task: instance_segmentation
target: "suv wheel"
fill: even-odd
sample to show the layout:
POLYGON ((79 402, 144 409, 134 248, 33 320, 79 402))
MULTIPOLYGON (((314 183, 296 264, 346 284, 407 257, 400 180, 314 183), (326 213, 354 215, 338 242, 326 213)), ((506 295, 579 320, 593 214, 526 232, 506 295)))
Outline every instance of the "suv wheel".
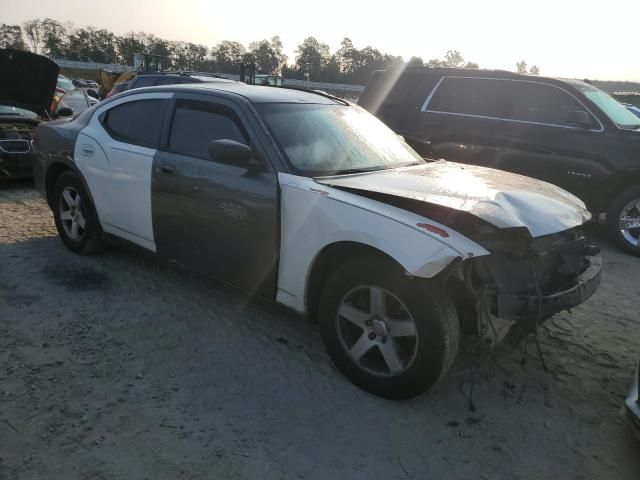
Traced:
POLYGON ((450 367, 457 354, 459 339, 459 321, 453 304, 437 283, 408 277, 392 262, 368 258, 351 261, 334 271, 321 292, 318 315, 322 337, 330 357, 343 374, 359 387, 371 393, 390 399, 407 399, 421 394, 438 381, 450 367))
POLYGON ((640 256, 640 187, 633 187, 622 192, 613 200, 607 212, 607 220, 609 232, 620 248, 628 253, 638 256, 640 256))
POLYGON ((89 254, 102 250, 103 246, 100 234, 97 218, 94 207, 80 179, 75 173, 65 172, 56 180, 53 199, 53 210, 56 227, 62 240, 69 249, 80 254, 89 254))

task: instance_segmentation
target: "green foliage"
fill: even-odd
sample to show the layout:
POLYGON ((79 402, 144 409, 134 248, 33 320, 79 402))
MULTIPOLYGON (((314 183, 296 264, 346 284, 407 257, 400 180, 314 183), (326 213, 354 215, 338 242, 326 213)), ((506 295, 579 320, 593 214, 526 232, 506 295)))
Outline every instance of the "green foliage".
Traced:
POLYGON ((0 48, 11 48, 21 50, 26 50, 27 47, 23 39, 21 26, 17 25, 0 24, 0 48))
POLYGON ((256 73, 267 74, 277 74, 281 71, 282 67, 286 62, 287 57, 284 55, 282 42, 278 36, 274 36, 270 41, 266 39, 250 43, 249 48, 249 56, 245 56, 246 59, 256 64, 256 73))
MULTIPOLYGON (((349 38, 344 38, 335 54, 330 51, 329 46, 313 37, 306 38, 296 49, 293 64, 288 64, 281 39, 277 36, 250 43, 248 49, 239 42, 225 40, 209 49, 203 45, 178 41, 168 41, 144 32, 131 32, 118 36, 107 30, 91 27, 75 28, 70 24, 47 18, 30 20, 21 26, 1 25, 0 30, 0 46, 17 46, 54 58, 105 63, 120 63, 132 65, 134 53, 146 53, 169 57, 174 69, 204 71, 239 74, 241 63, 255 63, 256 73, 280 74, 287 78, 308 79, 312 81, 365 84, 375 70, 405 65, 402 57, 384 53, 370 46, 358 49, 349 38)), ((421 57, 412 57, 406 65, 412 66, 436 66, 478 68, 476 63, 466 62, 458 50, 449 50, 442 60, 431 59, 426 64, 421 57)))

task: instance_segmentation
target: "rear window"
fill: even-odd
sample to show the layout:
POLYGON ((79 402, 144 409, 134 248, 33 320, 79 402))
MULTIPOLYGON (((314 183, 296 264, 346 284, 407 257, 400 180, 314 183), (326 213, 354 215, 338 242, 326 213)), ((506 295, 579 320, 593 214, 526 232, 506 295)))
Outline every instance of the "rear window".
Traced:
POLYGON ((113 138, 123 142, 153 148, 157 148, 159 142, 165 110, 166 101, 162 99, 151 99, 147 100, 138 100, 118 105, 107 111, 103 123, 105 128, 113 138))

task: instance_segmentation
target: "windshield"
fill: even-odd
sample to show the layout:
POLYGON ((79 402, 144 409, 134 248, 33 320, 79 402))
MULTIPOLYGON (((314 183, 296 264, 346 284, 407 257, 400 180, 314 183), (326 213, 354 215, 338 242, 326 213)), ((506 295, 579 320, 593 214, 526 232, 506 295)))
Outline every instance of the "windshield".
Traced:
POLYGON ((629 129, 633 129, 640 128, 640 118, 637 117, 624 106, 605 92, 594 87, 586 84, 584 85, 575 85, 584 95, 601 109, 609 118, 613 122, 620 128, 629 129))
POLYGON ((257 104, 256 107, 293 168, 299 173, 310 176, 339 174, 386 169, 424 162, 419 155, 391 130, 375 117, 359 107, 339 105, 315 104, 257 104))
POLYGON ((27 110, 6 105, 0 105, 0 116, 23 118, 36 119, 37 115, 33 112, 27 110))

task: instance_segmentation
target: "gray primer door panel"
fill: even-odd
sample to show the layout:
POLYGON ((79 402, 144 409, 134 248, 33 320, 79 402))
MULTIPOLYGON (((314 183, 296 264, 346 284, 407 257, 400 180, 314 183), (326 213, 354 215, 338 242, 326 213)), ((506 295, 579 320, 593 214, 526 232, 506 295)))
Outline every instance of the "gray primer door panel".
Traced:
MULTIPOLYGON (((158 254, 214 277, 269 298, 275 298, 279 246, 278 181, 275 173, 264 167, 245 168, 213 161, 209 159, 167 151, 159 151, 154 158, 152 178, 152 205, 154 232, 158 254)), ((170 141, 165 150, 171 149, 170 141)), ((179 115, 176 111, 173 122, 179 115)))

